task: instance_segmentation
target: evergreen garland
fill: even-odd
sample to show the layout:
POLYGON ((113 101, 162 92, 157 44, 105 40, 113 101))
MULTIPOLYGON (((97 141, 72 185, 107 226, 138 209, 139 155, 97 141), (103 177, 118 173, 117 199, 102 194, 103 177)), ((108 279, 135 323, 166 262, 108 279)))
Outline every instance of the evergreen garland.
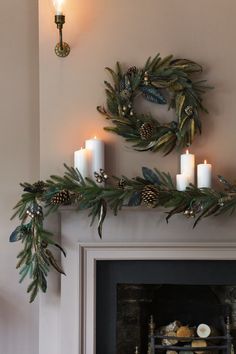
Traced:
POLYGON ((98 184, 88 178, 84 179, 78 170, 65 165, 65 172, 63 176, 53 176, 45 182, 40 181, 33 184, 25 183, 21 184, 23 191, 20 201, 15 206, 15 212, 12 218, 19 217, 20 225, 11 233, 10 242, 20 241, 24 247, 17 257, 18 261, 17 266, 20 270, 20 283, 28 276, 31 281, 27 291, 30 295, 30 303, 34 300, 39 290, 46 293, 47 287, 47 276, 52 266, 60 273, 65 274, 53 255, 53 249, 57 248, 65 255, 65 251, 53 239, 53 235, 44 229, 43 222, 46 216, 56 211, 62 204, 74 204, 78 211, 88 209, 92 225, 97 218, 99 236, 102 237, 102 228, 108 207, 116 215, 123 206, 137 206, 142 205, 153 208, 160 206, 167 208, 167 222, 174 214, 183 214, 188 217, 194 217, 194 228, 200 220, 211 215, 218 215, 226 213, 232 214, 236 207, 236 185, 230 183, 221 176, 217 176, 224 187, 224 191, 218 191, 208 188, 201 189, 191 186, 185 191, 177 191, 169 173, 160 172, 156 169, 142 168, 142 176, 130 179, 124 176, 108 178, 103 170, 95 176, 103 177, 99 182, 107 181, 106 185, 98 184))
POLYGON ((193 75, 202 71, 202 67, 198 64, 192 61, 185 59, 174 59, 172 55, 162 59, 159 54, 153 59, 149 58, 143 68, 139 69, 135 67, 130 68, 124 72, 118 62, 115 71, 109 68, 105 68, 111 75, 113 80, 112 84, 106 81, 104 82, 106 87, 105 91, 107 100, 105 108, 101 106, 97 107, 98 111, 110 121, 114 126, 106 127, 105 130, 115 133, 123 137, 132 144, 135 150, 141 151, 145 151, 149 150, 154 152, 161 151, 166 155, 170 153, 174 148, 180 149, 191 145, 197 132, 201 133, 201 123, 199 115, 200 111, 207 112, 202 102, 202 94, 211 87, 206 86, 206 80, 197 81, 193 80, 193 75), (168 104, 169 109, 173 108, 176 116, 175 120, 169 123, 164 124, 153 118, 151 114, 141 114, 135 111, 134 104, 140 95, 149 102, 157 104, 168 104))

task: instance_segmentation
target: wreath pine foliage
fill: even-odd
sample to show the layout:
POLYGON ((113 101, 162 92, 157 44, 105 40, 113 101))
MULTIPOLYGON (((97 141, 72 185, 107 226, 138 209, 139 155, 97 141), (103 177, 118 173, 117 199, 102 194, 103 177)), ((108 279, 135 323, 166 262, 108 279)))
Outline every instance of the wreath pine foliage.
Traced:
POLYGON ((97 107, 98 111, 107 119, 111 122, 113 126, 106 127, 105 130, 115 133, 123 137, 132 144, 135 150, 141 151, 145 151, 149 150, 154 152, 161 151, 166 155, 170 153, 175 148, 179 149, 192 144, 195 134, 202 131, 200 116, 201 111, 207 112, 202 101, 202 96, 210 87, 206 85, 206 80, 193 80, 194 74, 202 73, 202 67, 198 64, 192 61, 185 59, 174 59, 172 55, 162 59, 158 53, 154 59, 149 58, 143 68, 130 67, 127 71, 123 71, 119 63, 117 63, 115 71, 110 68, 106 68, 112 78, 112 83, 105 81, 106 107, 102 106, 97 107), (162 105, 168 103, 168 109, 172 109, 175 111, 176 119, 168 123, 162 123, 156 119, 149 113, 139 113, 135 111, 135 101, 141 96, 149 102, 162 105))

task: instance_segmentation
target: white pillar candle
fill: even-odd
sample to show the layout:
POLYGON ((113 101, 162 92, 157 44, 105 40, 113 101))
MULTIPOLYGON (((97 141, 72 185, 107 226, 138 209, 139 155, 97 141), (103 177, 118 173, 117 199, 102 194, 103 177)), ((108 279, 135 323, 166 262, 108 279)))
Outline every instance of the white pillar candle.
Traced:
POLYGON ((190 154, 188 150, 187 149, 186 153, 181 155, 180 162, 180 166, 181 174, 183 174, 186 176, 187 176, 189 184, 194 184, 195 180, 195 158, 194 154, 190 154))
POLYGON ((94 172, 99 172, 100 169, 104 169, 105 158, 104 155, 105 155, 104 150, 105 150, 103 141, 98 139, 95 136, 94 139, 92 139, 86 140, 85 144, 86 150, 87 148, 90 152, 90 162, 89 160, 90 165, 89 170, 90 168, 90 175, 93 179, 94 177, 94 172))
POLYGON ((177 174, 176 177, 176 189, 179 191, 185 191, 188 185, 189 185, 189 181, 187 176, 183 174, 177 174))
POLYGON ((74 152, 74 168, 77 168, 82 176, 84 178, 89 176, 89 151, 90 150, 81 148, 80 150, 74 152))
POLYGON ((205 161, 204 159, 204 164, 198 164, 197 169, 197 184, 198 188, 211 188, 212 178, 212 165, 207 163, 206 159, 205 161))

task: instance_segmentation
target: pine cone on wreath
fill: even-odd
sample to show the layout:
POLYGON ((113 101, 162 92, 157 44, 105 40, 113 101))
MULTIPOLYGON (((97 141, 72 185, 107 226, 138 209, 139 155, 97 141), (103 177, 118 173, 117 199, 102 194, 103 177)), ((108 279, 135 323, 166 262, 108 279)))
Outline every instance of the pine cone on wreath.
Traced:
POLYGON ((142 197, 142 201, 145 206, 149 208, 153 208, 157 205, 159 197, 159 192, 157 188, 155 186, 151 185, 146 185, 143 190, 141 195, 142 197))
POLYGON ((127 75, 131 75, 136 73, 137 71, 137 70, 136 66, 134 66, 130 67, 127 71, 127 75))
POLYGON ((54 195, 51 200, 51 204, 56 205, 61 205, 66 203, 70 201, 70 194, 68 190, 63 190, 59 192, 54 195))
POLYGON ((153 124, 152 124, 148 122, 144 123, 143 123, 140 128, 139 131, 140 136, 142 140, 149 140, 153 135, 154 129, 153 124))

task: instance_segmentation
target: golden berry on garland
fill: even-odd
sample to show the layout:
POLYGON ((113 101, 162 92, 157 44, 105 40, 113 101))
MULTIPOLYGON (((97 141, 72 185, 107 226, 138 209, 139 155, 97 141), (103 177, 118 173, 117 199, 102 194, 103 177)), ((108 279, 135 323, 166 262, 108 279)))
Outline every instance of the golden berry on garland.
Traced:
POLYGON ((194 218, 195 217, 195 213, 192 208, 189 208, 184 211, 184 216, 186 216, 188 218, 194 218))
POLYGON ((149 85, 150 81, 149 79, 149 75, 147 71, 144 73, 144 83, 145 85, 149 85))
POLYGON ((31 218, 32 218, 32 219, 36 217, 36 216, 39 217, 43 216, 43 214, 42 207, 40 205, 36 204, 37 205, 32 205, 26 210, 26 214, 31 218))
POLYGON ((130 116, 134 116, 134 111, 131 109, 129 113, 130 116))
POLYGON ((197 213, 198 214, 201 211, 203 207, 202 206, 200 203, 194 203, 184 211, 184 215, 188 218, 195 218, 197 213))
POLYGON ((108 177, 109 176, 105 173, 104 169, 100 169, 99 172, 98 174, 98 172, 94 172, 94 176, 96 180, 97 183, 102 183, 107 181, 108 177))
POLYGON ((69 191, 64 189, 64 190, 61 191, 57 193, 53 196, 51 200, 51 204, 56 205, 62 205, 67 203, 70 202, 70 195, 69 191))
POLYGON ((153 135, 154 129, 153 124, 149 123, 150 122, 146 122, 142 124, 139 130, 139 133, 142 140, 147 140, 151 139, 151 138, 153 135))
POLYGON ((128 111, 128 107, 125 105, 123 105, 122 108, 122 115, 125 116, 126 116, 128 112, 126 111, 128 111))
POLYGON ((233 192, 232 195, 229 195, 225 197, 223 197, 218 200, 218 205, 221 207, 223 207, 225 204, 226 203, 232 200, 232 198, 233 192))
POLYGON ((149 208, 153 208, 157 206, 159 199, 159 192, 157 188, 155 186, 151 185, 146 185, 143 190, 141 194, 142 201, 145 206, 149 208))

